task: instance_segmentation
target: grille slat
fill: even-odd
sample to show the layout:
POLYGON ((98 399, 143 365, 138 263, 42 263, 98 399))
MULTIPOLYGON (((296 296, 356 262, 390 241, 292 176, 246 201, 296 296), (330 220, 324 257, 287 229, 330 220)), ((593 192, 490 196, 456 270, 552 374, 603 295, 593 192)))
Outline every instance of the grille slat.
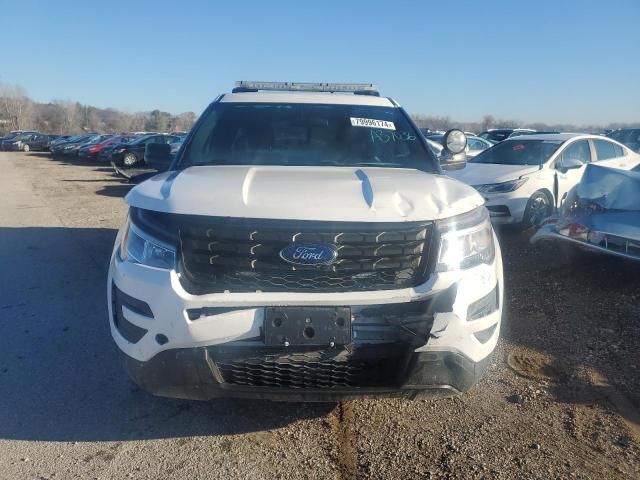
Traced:
POLYGON ((407 353, 396 348, 381 357, 380 352, 374 356, 369 354, 365 355, 339 353, 332 357, 330 352, 307 351, 288 354, 283 352, 279 354, 257 355, 255 350, 247 358, 240 352, 227 351, 221 354, 213 353, 216 365, 226 384, 257 387, 271 387, 301 389, 353 387, 372 387, 391 386, 398 382, 407 358, 407 353))
POLYGON ((198 225, 186 223, 180 225, 181 264, 185 288, 193 293, 268 291, 316 291, 375 290, 407 288, 419 285, 426 278, 432 223, 366 224, 249 220, 240 225, 203 219, 198 225), (302 266, 289 264, 280 258, 280 251, 292 243, 308 244, 317 243, 332 245, 338 252, 336 260, 332 264, 320 266, 302 266))

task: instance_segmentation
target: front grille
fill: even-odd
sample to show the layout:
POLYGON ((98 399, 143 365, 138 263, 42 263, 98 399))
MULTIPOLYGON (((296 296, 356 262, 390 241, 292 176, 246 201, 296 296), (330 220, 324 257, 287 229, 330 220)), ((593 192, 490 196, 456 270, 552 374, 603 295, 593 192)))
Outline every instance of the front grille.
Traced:
POLYGON ((212 356, 224 382, 231 385, 254 387, 268 387, 302 389, 319 389, 357 387, 363 388, 388 387, 396 387, 402 382, 409 358, 408 351, 395 347, 386 352, 382 346, 372 347, 360 347, 350 352, 343 350, 299 350, 293 353, 287 353, 281 350, 271 352, 248 350, 249 356, 242 356, 242 349, 212 350, 212 356))
POLYGON ((211 219, 196 224, 188 223, 180 225, 181 263, 183 286, 192 293, 271 291, 353 291, 410 288, 424 282, 430 262, 429 252, 432 239, 432 224, 424 223, 366 224, 252 220, 222 221, 211 219), (336 260, 328 266, 301 266, 289 264, 280 258, 280 250, 291 244, 323 244, 332 246, 338 251, 336 260))

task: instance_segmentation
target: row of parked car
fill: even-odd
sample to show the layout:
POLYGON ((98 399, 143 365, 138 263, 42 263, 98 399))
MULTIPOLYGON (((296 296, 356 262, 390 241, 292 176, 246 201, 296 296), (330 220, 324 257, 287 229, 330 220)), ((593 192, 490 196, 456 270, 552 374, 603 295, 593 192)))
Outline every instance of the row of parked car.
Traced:
POLYGON ((154 132, 138 132, 114 134, 87 133, 76 135, 50 135, 32 131, 15 131, 0 139, 0 150, 9 151, 50 151, 53 157, 70 159, 77 158, 88 161, 111 163, 118 172, 122 173, 127 169, 137 169, 144 166, 144 156, 146 145, 156 143, 169 145, 173 154, 178 150, 187 132, 158 133, 154 132))

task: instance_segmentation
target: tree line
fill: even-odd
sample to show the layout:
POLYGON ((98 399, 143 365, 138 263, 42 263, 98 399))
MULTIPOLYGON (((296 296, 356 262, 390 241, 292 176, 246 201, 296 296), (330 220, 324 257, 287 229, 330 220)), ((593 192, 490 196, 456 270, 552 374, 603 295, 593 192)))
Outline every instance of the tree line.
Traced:
MULTIPOLYGON (((108 133, 116 132, 149 131, 165 132, 172 131, 188 131, 196 119, 195 112, 186 112, 176 115, 158 110, 131 113, 109 108, 103 109, 66 100, 57 100, 47 103, 34 102, 20 85, 0 84, 0 133, 15 130, 34 130, 52 134, 65 134, 97 131, 108 133)), ((419 127, 434 130, 447 130, 451 128, 459 128, 465 131, 479 132, 493 128, 532 128, 536 130, 554 130, 566 132, 600 132, 605 129, 613 129, 625 127, 640 127, 640 122, 632 124, 612 123, 605 125, 582 125, 535 122, 523 122, 516 120, 494 118, 492 115, 485 115, 480 122, 462 122, 454 120, 447 116, 430 116, 413 113, 412 117, 419 127)))
POLYGON ((69 134, 87 132, 113 133, 139 131, 167 132, 172 131, 188 131, 196 120, 196 113, 186 112, 176 115, 158 110, 131 113, 109 108, 104 109, 67 100, 56 100, 46 103, 36 102, 29 97, 24 88, 18 85, 0 84, 0 133, 16 130, 34 130, 51 134, 69 134))
POLYGON ((429 116, 418 114, 411 114, 412 118, 419 128, 427 128, 431 130, 440 130, 444 131, 454 128, 477 133, 488 130, 492 128, 529 128, 541 131, 551 131, 584 133, 599 133, 607 129, 614 130, 618 128, 640 128, 640 122, 630 123, 617 122, 605 124, 580 125, 565 123, 525 122, 514 119, 502 119, 496 118, 491 115, 485 115, 481 121, 471 122, 462 122, 454 120, 447 116, 429 116))

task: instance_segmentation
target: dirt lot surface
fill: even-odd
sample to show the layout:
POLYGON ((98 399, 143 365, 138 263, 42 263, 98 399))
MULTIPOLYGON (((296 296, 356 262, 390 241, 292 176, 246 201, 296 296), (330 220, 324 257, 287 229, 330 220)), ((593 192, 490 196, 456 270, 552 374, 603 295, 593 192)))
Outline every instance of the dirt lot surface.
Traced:
POLYGON ((640 266, 554 247, 532 248, 525 233, 500 231, 505 263, 507 305, 502 338, 489 372, 477 387, 462 397, 434 401, 364 400, 334 404, 294 404, 225 400, 203 403, 154 398, 134 387, 124 375, 108 330, 105 293, 106 269, 116 231, 127 212, 122 199, 130 187, 120 182, 106 166, 54 161, 44 154, 0 153, 0 449, 0 479, 134 478, 139 479, 180 478, 353 478, 640 479, 640 266))

